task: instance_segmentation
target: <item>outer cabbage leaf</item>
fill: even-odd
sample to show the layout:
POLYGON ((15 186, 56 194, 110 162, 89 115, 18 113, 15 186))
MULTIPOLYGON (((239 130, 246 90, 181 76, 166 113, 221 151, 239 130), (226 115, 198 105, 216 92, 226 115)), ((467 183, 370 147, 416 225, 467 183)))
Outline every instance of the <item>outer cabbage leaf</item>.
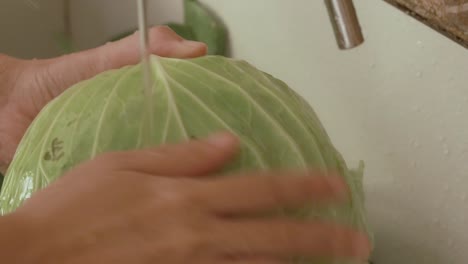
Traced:
MULTIPOLYGON (((309 104, 283 82, 243 61, 217 56, 209 56, 193 59, 181 59, 163 58, 153 56, 151 60, 155 84, 153 88, 155 105, 153 111, 154 123, 158 125, 152 135, 152 145, 181 142, 191 138, 204 137, 216 131, 223 130, 231 131, 241 139, 242 145, 240 155, 220 174, 256 169, 319 168, 325 171, 333 170, 341 173, 352 192, 350 202, 344 205, 317 209, 312 205, 296 210, 284 210, 280 212, 301 218, 315 218, 326 219, 353 226, 369 233, 366 218, 362 180, 362 167, 355 171, 349 170, 341 156, 331 142, 319 119, 309 104)), ((144 98, 141 64, 106 72, 73 86, 46 106, 27 131, 8 170, 0 196, 1 215, 12 212, 35 192, 47 186, 76 165, 104 152, 145 148, 142 139, 142 132, 145 127, 144 98)), ((310 262, 297 263, 331 263, 326 261, 310 262)))

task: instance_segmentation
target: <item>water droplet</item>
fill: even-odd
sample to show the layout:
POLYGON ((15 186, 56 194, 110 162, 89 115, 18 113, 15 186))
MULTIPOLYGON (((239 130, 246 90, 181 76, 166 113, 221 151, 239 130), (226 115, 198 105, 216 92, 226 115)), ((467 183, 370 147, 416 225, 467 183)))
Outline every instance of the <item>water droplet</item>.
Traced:
POLYGON ((468 97, 463 97, 463 102, 468 103, 468 97))
POLYGON ((450 187, 447 183, 444 187, 444 191, 447 192, 451 191, 450 190, 450 187))
POLYGON ((423 42, 420 40, 419 40, 415 43, 419 46, 423 46, 423 42))
POLYGON ((375 69, 376 67, 376 63, 371 63, 369 66, 370 68, 375 69))
POLYGON ((442 224, 441 223, 439 218, 434 218, 433 220, 433 224, 438 225, 442 224))
POLYGON ((421 71, 418 71, 416 74, 417 77, 420 78, 424 75, 423 74, 421 71))

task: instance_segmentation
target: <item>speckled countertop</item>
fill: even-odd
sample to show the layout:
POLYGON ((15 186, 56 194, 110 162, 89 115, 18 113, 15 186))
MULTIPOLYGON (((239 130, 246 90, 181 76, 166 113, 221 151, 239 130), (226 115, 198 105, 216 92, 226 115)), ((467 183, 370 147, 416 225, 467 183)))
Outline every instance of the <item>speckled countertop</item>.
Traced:
POLYGON ((384 0, 400 8, 414 16, 421 21, 468 48, 468 0, 384 0))

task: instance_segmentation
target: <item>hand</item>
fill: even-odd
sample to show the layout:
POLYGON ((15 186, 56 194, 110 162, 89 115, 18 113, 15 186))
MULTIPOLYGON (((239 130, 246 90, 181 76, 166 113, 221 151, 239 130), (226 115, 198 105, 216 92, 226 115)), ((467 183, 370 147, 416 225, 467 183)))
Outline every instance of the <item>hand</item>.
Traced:
MULTIPOLYGON (((53 59, 39 60, 20 60, 0 55, 0 172, 4 172, 11 161, 18 145, 25 132, 33 120, 45 105, 60 94, 66 89, 80 81, 90 78, 104 71, 138 63, 139 62, 138 35, 135 34, 122 40, 90 50, 53 59)), ((175 33, 167 27, 155 27, 150 32, 151 39, 150 48, 152 53, 167 57, 188 58, 206 55, 207 45, 197 42, 185 41, 175 33)))
POLYGON ((237 140, 228 134, 220 134, 204 140, 140 151, 105 154, 74 169, 49 187, 34 195, 10 217, 16 218, 16 223, 27 223, 31 237, 21 239, 21 260, 9 259, 2 252, 2 258, 13 263, 82 264, 120 263, 149 264, 157 263, 172 264, 245 264, 249 263, 280 264, 295 256, 316 256, 367 259, 369 252, 369 244, 366 237, 348 228, 326 223, 301 221, 284 218, 262 218, 254 215, 281 207, 297 207, 311 201, 329 202, 342 201, 347 197, 347 187, 340 178, 309 175, 313 172, 294 172, 251 174, 243 174, 232 177, 211 177, 207 176, 219 170, 233 157, 238 147, 237 140))

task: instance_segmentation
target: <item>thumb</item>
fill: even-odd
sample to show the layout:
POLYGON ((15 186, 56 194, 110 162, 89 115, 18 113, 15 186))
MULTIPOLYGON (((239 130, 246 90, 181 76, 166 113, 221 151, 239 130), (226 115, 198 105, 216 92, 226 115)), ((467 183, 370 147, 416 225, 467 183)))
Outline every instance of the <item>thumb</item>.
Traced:
MULTIPOLYGON (((123 39, 92 49, 48 60, 46 64, 47 70, 47 78, 51 79, 50 83, 55 85, 54 96, 76 83, 83 80, 88 79, 100 73, 108 70, 120 68, 124 66, 137 64, 140 60, 139 41, 139 32, 136 33, 123 39)), ((206 55, 207 50, 207 46, 203 43, 185 40, 168 27, 164 26, 152 27, 149 32, 149 48, 151 53, 164 57, 185 58, 192 58, 206 55)))
POLYGON ((219 133, 201 140, 195 140, 180 144, 166 145, 152 149, 148 149, 137 151, 109 153, 102 156, 100 160, 96 160, 100 166, 106 167, 110 166, 114 169, 120 170, 141 172, 154 175, 169 176, 201 176, 216 172, 226 165, 233 157, 237 153, 239 144, 237 138, 230 134, 226 133, 219 133))

